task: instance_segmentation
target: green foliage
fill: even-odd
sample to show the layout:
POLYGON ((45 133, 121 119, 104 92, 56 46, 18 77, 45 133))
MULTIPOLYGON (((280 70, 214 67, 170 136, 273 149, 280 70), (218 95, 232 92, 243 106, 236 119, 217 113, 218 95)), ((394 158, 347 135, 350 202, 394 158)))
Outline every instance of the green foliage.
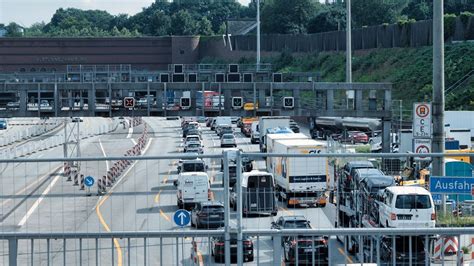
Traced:
POLYGON ((358 146, 355 148, 355 152, 358 153, 370 153, 371 151, 370 145, 361 145, 363 146, 358 146))
POLYGON ((464 26, 467 27, 469 19, 469 18, 474 17, 474 13, 468 12, 470 11, 464 11, 466 12, 461 12, 460 14, 460 18, 464 26))
MULTIPOLYGON (((353 56, 353 81, 358 82, 388 82, 393 83, 392 99, 402 99, 404 104, 409 106, 413 102, 432 99, 432 47, 423 47, 421 48, 403 48, 381 49, 366 51, 356 51, 353 56)), ((280 56, 272 58, 262 58, 273 64, 274 71, 281 72, 299 71, 304 72, 320 72, 322 81, 329 82, 343 82, 345 78, 345 52, 327 52, 296 56, 284 51, 280 56)), ((445 67, 446 89, 474 69, 474 44, 470 43, 446 45, 445 52, 445 67)), ((446 95, 446 110, 474 110, 474 77, 470 83, 451 94, 446 95)))
POLYGON ((453 36, 455 32, 456 22, 456 15, 454 14, 445 14, 444 17, 444 35, 445 39, 447 39, 453 36))
POLYGON ((292 0, 290 4, 287 0, 275 0, 266 2, 263 8, 261 16, 262 31, 268 33, 295 34, 302 33, 306 33, 308 23, 312 17, 316 14, 320 6, 311 0, 292 0))
POLYGON ((23 36, 22 31, 22 27, 18 24, 14 22, 12 22, 5 26, 6 32, 7 30, 6 36, 9 37, 19 37, 23 36))
POLYGON ((411 19, 418 20, 425 20, 430 19, 432 18, 433 10, 432 2, 431 1, 421 0, 414 0, 409 2, 407 6, 402 10, 401 14, 411 19))
POLYGON ((309 21, 308 26, 308 30, 307 28, 308 33, 314 33, 332 31, 336 31, 340 29, 344 29, 346 24, 346 14, 344 6, 340 4, 334 4, 332 5, 325 5, 319 13, 309 21))
POLYGON ((352 11, 353 21, 354 27, 359 27, 371 25, 379 25, 383 23, 395 23, 403 8, 405 7, 407 0, 393 0, 389 1, 371 0, 359 0, 352 2, 352 11))

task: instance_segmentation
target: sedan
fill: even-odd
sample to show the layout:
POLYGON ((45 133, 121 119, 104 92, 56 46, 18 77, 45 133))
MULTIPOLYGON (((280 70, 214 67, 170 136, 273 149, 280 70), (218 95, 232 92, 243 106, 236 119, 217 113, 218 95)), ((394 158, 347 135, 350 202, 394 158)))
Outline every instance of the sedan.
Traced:
MULTIPOLYGON (((211 237, 211 251, 213 257, 214 255, 215 262, 223 262, 225 258, 225 239, 223 235, 218 237, 211 237)), ((250 262, 254 260, 253 241, 248 237, 244 235, 242 240, 243 240, 242 246, 243 252, 243 260, 250 262)), ((231 244, 230 251, 231 249, 231 261, 237 261, 237 234, 231 234, 230 244, 231 244)))
POLYGON ((209 201, 205 202, 200 202, 196 204, 192 211, 191 216, 191 226, 198 228, 216 228, 224 226, 224 206, 222 202, 216 201, 209 201))
POLYGON ((235 138, 236 137, 232 134, 223 134, 221 138, 221 147, 229 147, 227 146, 235 147, 237 146, 235 138))
POLYGON ((329 255, 327 242, 327 238, 323 237, 313 236, 291 236, 285 238, 284 243, 284 258, 286 262, 289 262, 289 264, 294 264, 298 258, 298 264, 306 265, 314 263, 316 265, 328 265, 328 255, 329 255))

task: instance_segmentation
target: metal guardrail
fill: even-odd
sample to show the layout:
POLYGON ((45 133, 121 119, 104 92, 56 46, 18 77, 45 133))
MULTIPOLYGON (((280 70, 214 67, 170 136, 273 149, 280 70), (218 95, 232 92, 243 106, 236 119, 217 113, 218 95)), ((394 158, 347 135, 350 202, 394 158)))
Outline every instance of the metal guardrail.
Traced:
MULTIPOLYGON (((230 264, 230 234, 238 234, 238 253, 242 252, 243 236, 250 236, 256 239, 256 255, 255 259, 258 264, 280 265, 285 254, 289 256, 281 244, 284 237, 291 236, 308 236, 312 239, 322 236, 328 237, 328 265, 335 265, 337 246, 336 237, 355 236, 368 240, 375 239, 374 250, 370 250, 371 255, 367 256, 361 252, 355 255, 358 260, 364 262, 375 262, 381 266, 382 257, 380 247, 380 243, 382 236, 391 238, 393 244, 396 236, 422 236, 426 239, 424 243, 426 252, 430 250, 428 239, 434 236, 459 237, 463 235, 474 235, 474 227, 450 228, 351 228, 288 230, 245 229, 241 227, 242 211, 242 200, 240 197, 236 213, 238 224, 237 229, 232 229, 229 225, 230 214, 228 210, 226 216, 227 222, 223 230, 192 230, 158 231, 150 230, 144 231, 76 232, 10 232, 0 231, 0 239, 8 242, 8 248, 4 247, 4 256, 8 256, 8 264, 12 266, 27 264, 35 265, 38 258, 50 265, 62 255, 62 264, 86 264, 84 260, 94 260, 98 266, 102 257, 110 257, 107 262, 124 261, 130 265, 139 262, 138 264, 156 264, 165 265, 170 262, 162 260, 172 256, 175 264, 186 264, 184 261, 194 264, 193 260, 186 259, 201 251, 194 251, 194 242, 202 243, 207 249, 207 256, 202 260, 208 266, 211 262, 211 238, 225 235, 226 244, 225 261, 230 264), (127 250, 126 255, 113 252, 117 247, 119 242, 127 250), (271 260, 266 262, 261 261, 261 255, 271 250, 271 260), (264 241, 271 248, 264 251, 260 240, 264 241), (85 250, 92 251, 92 258, 85 258, 85 250), (171 255, 169 250, 163 251, 169 245, 174 247, 171 255), (192 238, 192 242, 184 242, 185 238, 192 238), (133 263, 130 256, 138 256, 133 263)), ((178 154, 162 156, 128 156, 73 158, 33 158, 0 159, 0 166, 12 163, 42 163, 80 161, 85 162, 121 161, 125 160, 140 161, 191 159, 197 155, 178 154)), ((316 158, 327 157, 339 159, 378 158, 402 158, 420 156, 415 154, 393 154, 389 153, 373 154, 335 153, 307 154, 243 153, 237 152, 237 167, 241 167, 242 156, 257 159, 265 157, 298 157, 316 158)), ((229 198, 229 182, 225 182, 229 177, 228 162, 230 153, 220 154, 203 154, 197 156, 206 159, 224 159, 224 194, 224 199, 229 198)), ((430 153, 422 156, 429 157, 438 157, 474 156, 474 153, 454 153, 450 154, 430 153)), ((310 265, 316 265, 315 257, 319 255, 315 251, 314 240, 310 246, 313 251, 310 265)), ((394 248, 389 258, 393 264, 400 265, 396 260, 396 249, 394 248)), ((431 260, 431 253, 425 252, 425 265, 429 265, 431 260)), ((461 253, 457 253, 455 259, 458 266, 461 262, 461 253)), ((299 264, 299 255, 295 255, 295 265, 299 264)), ((238 256, 238 264, 243 265, 242 257, 238 256)), ((457 244, 457 250, 461 249, 460 240, 457 244)), ((229 210, 228 199, 224 206, 229 210)), ((237 191, 238 198, 243 193, 237 191)), ((0 241, 0 249, 5 242, 0 241)), ((299 249, 297 243, 295 251, 299 249)), ((0 259, 0 264, 5 261, 0 259)), ((237 173, 242 172, 238 168, 237 173)), ((241 187, 238 182, 237 188, 241 187)))

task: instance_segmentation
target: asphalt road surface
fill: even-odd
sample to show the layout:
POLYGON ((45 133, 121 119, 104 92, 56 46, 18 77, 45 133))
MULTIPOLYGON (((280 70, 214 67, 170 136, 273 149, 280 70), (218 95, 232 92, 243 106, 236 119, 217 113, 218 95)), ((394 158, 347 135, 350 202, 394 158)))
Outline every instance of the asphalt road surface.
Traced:
MULTIPOLYGON (((63 176, 62 162, 0 164, 0 230, 7 232, 96 232, 175 230, 197 230, 189 227, 179 228, 174 224, 172 216, 178 208, 176 202, 176 189, 172 183, 177 177, 176 160, 140 160, 132 163, 113 185, 106 194, 98 196, 96 184, 91 189, 91 196, 87 196, 85 191, 80 190, 63 176)), ((197 244, 196 262, 191 259, 192 239, 129 239, 99 240, 55 240, 34 242, 33 256, 31 256, 31 241, 20 240, 18 258, 19 266, 32 262, 36 265, 47 265, 48 261, 54 265, 95 265, 97 261, 101 265, 145 265, 201 265, 215 264, 210 252, 208 237, 194 239, 197 244), (82 257, 78 252, 82 249, 82 257)), ((130 129, 120 125, 114 130, 105 134, 95 135, 82 139, 80 143, 82 157, 122 156, 126 150, 134 146, 144 131, 144 124, 130 129)), ((180 122, 176 120, 166 120, 162 118, 143 118, 148 125, 149 139, 141 153, 146 156, 176 154, 181 153, 182 145, 180 122)), ((279 206, 278 216, 253 217, 243 218, 243 226, 247 229, 269 229, 271 225, 280 215, 305 215, 314 228, 331 228, 334 224, 334 206, 329 204, 324 208, 304 208, 288 209, 283 205, 279 206)), ((272 240, 268 237, 253 238, 255 255, 255 260, 246 264, 253 265, 274 265, 279 263, 273 261, 273 249, 272 240)), ((223 201, 224 197, 220 172, 220 160, 207 160, 213 199, 223 201)), ((81 173, 97 178, 105 174, 113 163, 109 161, 81 162, 81 173)), ((217 136, 203 125, 203 135, 206 154, 221 154, 220 142, 217 136)), ((80 123, 82 131, 92 131, 104 125, 117 125, 117 120, 102 118, 84 118, 84 122, 80 123)), ((38 151, 25 158, 57 158, 63 156, 63 147, 62 145, 42 151, 38 151)), ((246 151, 258 151, 258 145, 252 145, 249 140, 236 130, 238 147, 246 151)), ((339 243, 332 259, 334 263, 352 263, 354 258, 345 255, 339 243)), ((0 264, 4 265, 8 263, 8 247, 6 242, 0 242, 0 264)), ((264 161, 256 161, 254 167, 265 170, 264 161)), ((236 214, 231 209, 231 225, 236 225, 236 214)), ((63 134, 63 130, 57 130, 44 137, 63 134)))

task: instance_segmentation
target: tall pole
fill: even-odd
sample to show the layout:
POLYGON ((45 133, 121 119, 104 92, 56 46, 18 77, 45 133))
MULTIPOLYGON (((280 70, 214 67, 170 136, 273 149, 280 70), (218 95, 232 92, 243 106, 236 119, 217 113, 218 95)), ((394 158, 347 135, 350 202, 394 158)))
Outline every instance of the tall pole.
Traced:
POLYGON ((260 47, 260 0, 257 0, 257 21, 257 63, 256 61, 257 67, 257 71, 261 70, 260 69, 260 62, 261 58, 260 53, 261 48, 260 47))
MULTIPOLYGON (((444 76, 444 33, 443 8, 444 0, 435 0, 433 3, 433 91, 432 108, 433 130, 432 153, 444 153, 444 89, 445 85, 444 76)), ((445 172, 444 165, 444 157, 435 157, 433 160, 433 176, 444 176, 445 172)), ((442 200, 443 212, 446 213, 446 198, 444 195, 442 200)))
POLYGON ((351 39, 351 0, 346 0, 346 82, 351 84, 352 80, 352 60, 351 56, 352 52, 351 39))

